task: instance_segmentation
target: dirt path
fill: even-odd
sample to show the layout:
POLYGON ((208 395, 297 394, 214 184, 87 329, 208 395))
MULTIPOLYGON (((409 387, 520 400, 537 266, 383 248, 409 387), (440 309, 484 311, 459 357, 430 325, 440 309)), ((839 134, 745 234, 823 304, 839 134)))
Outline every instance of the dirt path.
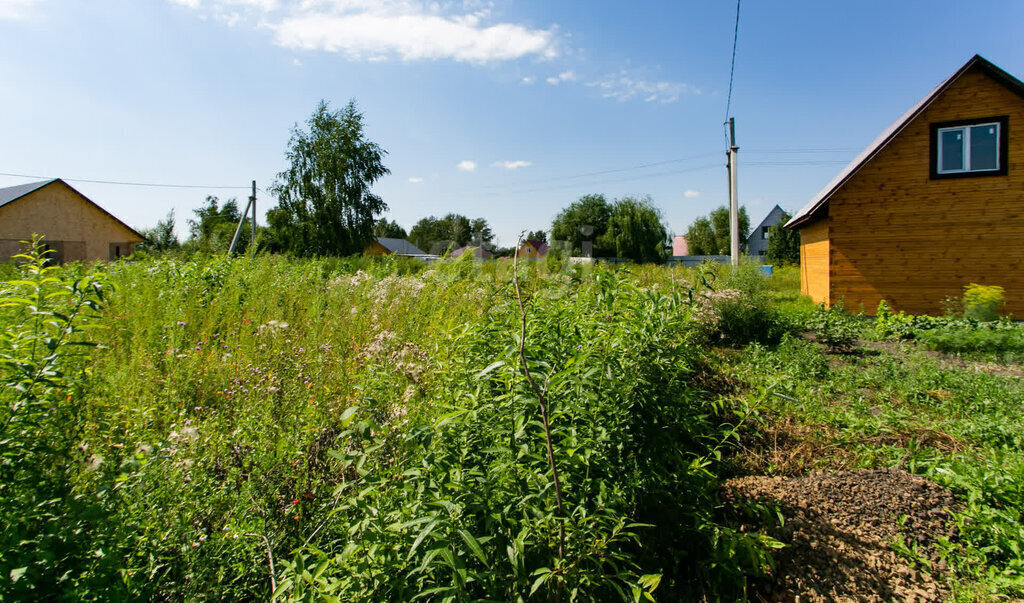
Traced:
MULTIPOLYGON (((895 552, 893 544, 899 537, 926 558, 934 554, 933 545, 939 537, 955 537, 950 514, 958 509, 950 491, 920 477, 895 469, 820 473, 791 478, 751 476, 730 480, 723 488, 725 501, 735 504, 744 498, 777 503, 785 519, 784 525, 771 534, 788 546, 774 553, 776 567, 772 576, 755 584, 754 601, 902 601, 919 603, 945 601, 949 594, 940 581, 895 552)), ((935 572, 939 573, 945 568, 938 559, 931 559, 935 572)))

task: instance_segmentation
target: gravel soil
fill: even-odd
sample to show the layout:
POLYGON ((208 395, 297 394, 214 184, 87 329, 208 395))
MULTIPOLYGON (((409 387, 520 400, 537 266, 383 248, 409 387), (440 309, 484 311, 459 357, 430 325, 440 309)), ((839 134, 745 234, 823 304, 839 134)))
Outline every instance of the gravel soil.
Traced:
POLYGON ((723 486, 723 497, 728 504, 737 505, 745 499, 777 504, 784 518, 784 524, 770 534, 788 546, 773 552, 775 567, 770 577, 754 582, 754 601, 872 601, 938 602, 947 600, 949 594, 942 581, 944 562, 931 558, 932 574, 896 553, 892 545, 898 538, 909 544, 916 543, 918 552, 926 558, 934 554, 933 544, 941 537, 956 538, 952 514, 960 509, 949 491, 925 479, 897 469, 830 472, 817 472, 803 477, 772 477, 754 476, 732 479, 723 486))

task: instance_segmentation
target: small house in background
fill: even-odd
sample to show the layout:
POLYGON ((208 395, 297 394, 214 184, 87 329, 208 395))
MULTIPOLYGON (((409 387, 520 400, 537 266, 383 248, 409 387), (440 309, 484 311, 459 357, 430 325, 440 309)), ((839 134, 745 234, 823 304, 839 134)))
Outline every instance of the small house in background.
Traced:
POLYGON ((781 222, 786 213, 779 205, 775 206, 762 221, 751 232, 746 241, 746 253, 750 256, 755 258, 766 255, 768 246, 769 232, 772 227, 781 222))
POLYGON ((108 261, 131 255, 136 244, 144 241, 141 235, 62 180, 54 179, 0 189, 0 261, 8 261, 13 256, 25 251, 23 241, 30 240, 33 234, 41 235, 51 258, 58 263, 77 261, 108 261))
POLYGON ((545 257, 548 251, 548 244, 542 241, 534 240, 527 240, 522 243, 520 247, 516 252, 516 257, 525 258, 540 258, 545 257))
POLYGON ((671 254, 673 257, 684 256, 688 256, 688 244, 684 235, 676 235, 673 237, 671 254))
POLYGON ((427 254, 407 240, 396 238, 379 237, 372 241, 363 252, 367 255, 388 255, 392 254, 402 256, 426 256, 427 254))
POLYGON ((494 257, 493 253, 479 246, 464 246, 459 248, 452 250, 448 257, 455 258, 461 257, 465 252, 470 251, 472 252, 474 258, 481 260, 486 259, 490 259, 494 257))
POLYGON ((831 305, 843 300, 846 308, 874 313, 883 298, 894 308, 916 314, 939 314, 944 298, 960 298, 965 284, 1000 285, 1007 291, 1005 311, 1024 316, 1024 164, 1024 83, 983 58, 976 55, 891 125, 788 222, 787 227, 800 229, 801 291, 816 301, 831 305))

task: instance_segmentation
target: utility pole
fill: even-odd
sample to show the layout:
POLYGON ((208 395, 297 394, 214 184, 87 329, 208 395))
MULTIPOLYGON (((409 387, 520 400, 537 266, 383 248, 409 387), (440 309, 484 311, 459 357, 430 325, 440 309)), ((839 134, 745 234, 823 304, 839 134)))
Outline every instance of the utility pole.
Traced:
POLYGON ((228 252, 230 257, 233 253, 240 234, 242 226, 248 216, 251 208, 251 242, 250 246, 251 252, 251 256, 254 257, 256 248, 255 243, 256 219, 256 181, 252 180, 252 195, 248 198, 248 202, 243 212, 242 212, 234 234, 228 252))
POLYGON ((731 265, 736 268, 739 264, 739 220, 737 178, 737 153, 740 148, 736 145, 735 134, 735 120, 730 117, 728 121, 730 141, 730 146, 728 154, 730 210, 730 243, 731 265))

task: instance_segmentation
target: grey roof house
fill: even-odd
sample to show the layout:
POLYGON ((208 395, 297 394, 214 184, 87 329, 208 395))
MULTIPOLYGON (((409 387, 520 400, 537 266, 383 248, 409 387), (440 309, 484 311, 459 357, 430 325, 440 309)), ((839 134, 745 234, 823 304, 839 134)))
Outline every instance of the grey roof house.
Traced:
POLYGON ((786 212, 778 205, 776 205, 761 222, 758 226, 751 230, 746 242, 746 252, 749 256, 754 257, 762 256, 766 255, 768 245, 769 233, 771 227, 781 222, 786 212))

